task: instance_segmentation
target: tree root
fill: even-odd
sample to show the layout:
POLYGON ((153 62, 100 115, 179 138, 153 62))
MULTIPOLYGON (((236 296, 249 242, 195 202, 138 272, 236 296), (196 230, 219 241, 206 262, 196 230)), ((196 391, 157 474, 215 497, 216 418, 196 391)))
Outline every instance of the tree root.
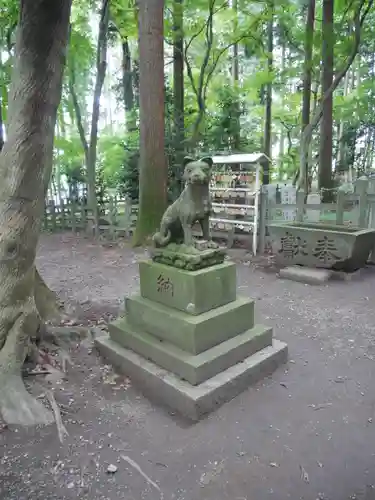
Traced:
POLYGON ((62 313, 62 306, 56 293, 51 290, 46 284, 35 267, 34 295, 35 303, 40 316, 44 320, 60 320, 62 313))
POLYGON ((56 424, 58 432, 58 436, 61 443, 63 443, 65 437, 70 435, 69 434, 62 421, 61 414, 60 410, 55 400, 53 392, 46 390, 46 395, 50 403, 51 407, 53 411, 54 417, 56 424))
POLYGON ((4 373, 0 384, 0 413, 4 421, 8 424, 27 426, 40 425, 47 425, 54 422, 54 416, 45 406, 34 398, 26 389, 20 375, 16 375, 4 373))
MULTIPOLYGON (((28 392, 23 382, 21 375, 23 362, 28 354, 35 363, 40 363, 40 353, 33 340, 38 341, 44 324, 43 320, 60 318, 62 309, 56 294, 48 288, 35 267, 34 268, 35 275, 34 282, 34 294, 31 287, 31 297, 25 297, 16 305, 10 304, 4 299, 3 317, 0 325, 1 331, 6 332, 6 336, 0 349, 0 414, 5 423, 9 424, 26 426, 39 425, 47 425, 55 421, 54 416, 56 409, 52 412, 28 392)), ((25 278, 25 287, 29 285, 30 275, 33 270, 31 266, 29 276, 25 278)))

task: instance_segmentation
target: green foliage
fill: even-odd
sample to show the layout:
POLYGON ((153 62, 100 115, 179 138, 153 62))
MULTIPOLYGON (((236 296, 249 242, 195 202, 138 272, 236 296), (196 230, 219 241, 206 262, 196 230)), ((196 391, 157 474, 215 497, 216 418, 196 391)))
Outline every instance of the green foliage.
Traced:
POLYGON ((107 136, 102 136, 99 141, 98 148, 98 161, 100 170, 102 173, 103 181, 108 188, 116 188, 119 181, 119 173, 123 166, 125 160, 126 154, 124 150, 124 140, 122 137, 109 135, 107 136))
POLYGON ((203 149, 208 150, 212 148, 216 151, 238 152, 237 150, 241 151, 254 152, 260 150, 259 137, 252 135, 251 124, 242 120, 246 111, 244 98, 230 85, 226 84, 217 91, 216 111, 208 113, 205 138, 203 149), (236 145, 236 137, 239 136, 239 144, 236 145))
POLYGON ((132 133, 123 145, 123 149, 124 155, 121 167, 117 174, 117 184, 120 195, 129 197, 133 200, 138 200, 139 194, 139 138, 138 133, 132 133))
POLYGON ((104 212, 106 197, 107 199, 107 187, 104 175, 103 170, 100 166, 96 171, 95 186, 96 197, 99 213, 100 215, 106 213, 104 212))
POLYGON ((68 183, 79 182, 84 182, 84 156, 80 140, 78 137, 67 139, 61 136, 55 137, 55 160, 61 174, 66 176, 68 183))
MULTIPOLYGON (((185 141, 182 147, 192 154, 239 151, 257 152, 262 150, 264 142, 264 89, 271 81, 273 91, 272 114, 273 159, 278 159, 276 176, 293 178, 298 164, 301 130, 301 112, 306 2, 274 1, 274 37, 273 68, 270 73, 267 68, 266 28, 270 17, 269 4, 256 1, 238 0, 237 11, 222 0, 185 0, 177 6, 183 13, 184 54, 185 58, 184 87, 184 105, 185 141), (239 79, 234 84, 232 70, 234 45, 238 50, 239 79), (280 148, 279 140, 283 135, 285 148, 280 148)), ((97 197, 101 204, 109 188, 134 199, 138 198, 139 121, 138 117, 137 10, 135 0, 111 0, 108 69, 102 97, 97 154, 97 197), (126 40, 130 48, 132 87, 134 98, 133 114, 126 113, 124 103, 124 76, 122 70, 122 45, 126 40), (136 130, 129 130, 129 122, 136 126, 136 130)), ((61 103, 59 108, 55 142, 54 173, 65 178, 74 194, 86 180, 84 150, 78 133, 69 82, 73 78, 86 138, 89 134, 96 63, 96 45, 99 2, 95 0, 81 0, 73 3, 70 37, 61 103)), ((375 148, 375 57, 375 11, 373 7, 362 27, 361 47, 347 78, 334 93, 334 126, 335 160, 339 155, 340 145, 344 145, 346 167, 351 166, 355 169, 374 168, 369 151, 375 148), (338 129, 344 133, 339 138, 338 129)), ((174 0, 165 0, 165 141, 169 167, 170 199, 174 198, 179 189, 181 144, 176 144, 175 134, 172 59, 172 47, 176 34, 173 28, 174 0)), ((19 1, 3 0, 0 9, 0 97, 3 119, 7 118, 8 96, 19 1)), ((335 0, 335 72, 339 71, 347 59, 353 47, 353 17, 360 0, 335 0)), ((321 17, 321 4, 317 3, 312 59, 313 79, 312 110, 320 101, 321 17)), ((315 160, 319 149, 319 130, 313 137, 312 156, 315 160)))

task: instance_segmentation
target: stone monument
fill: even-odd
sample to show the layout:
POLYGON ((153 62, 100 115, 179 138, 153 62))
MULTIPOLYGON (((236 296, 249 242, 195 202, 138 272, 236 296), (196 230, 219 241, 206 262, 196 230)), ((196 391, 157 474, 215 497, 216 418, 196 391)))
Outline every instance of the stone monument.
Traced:
POLYGON ((109 336, 96 339, 97 347, 104 357, 114 365, 116 369, 129 376, 132 380, 150 399, 164 404, 190 419, 197 420, 246 389, 249 385, 270 374, 287 359, 287 345, 272 338, 272 329, 254 322, 254 300, 236 295, 236 265, 226 259, 226 250, 211 240, 209 220, 211 209, 209 186, 211 176, 212 158, 205 158, 199 161, 186 157, 184 164, 185 189, 180 196, 163 214, 159 231, 153 237, 154 247, 151 252, 151 259, 139 263, 140 285, 140 294, 125 299, 125 315, 109 325, 109 336), (193 226, 196 222, 201 225, 203 240, 199 241, 193 238, 193 226))

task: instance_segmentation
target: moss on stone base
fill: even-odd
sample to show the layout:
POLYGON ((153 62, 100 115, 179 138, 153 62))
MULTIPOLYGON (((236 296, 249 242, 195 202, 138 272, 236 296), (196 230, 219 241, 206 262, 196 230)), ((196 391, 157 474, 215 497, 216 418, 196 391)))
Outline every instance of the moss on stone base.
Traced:
POLYGON ((193 271, 196 270, 223 263, 226 253, 226 248, 215 248, 199 249, 182 244, 172 243, 163 248, 153 248, 151 251, 151 256, 153 261, 174 267, 193 271))

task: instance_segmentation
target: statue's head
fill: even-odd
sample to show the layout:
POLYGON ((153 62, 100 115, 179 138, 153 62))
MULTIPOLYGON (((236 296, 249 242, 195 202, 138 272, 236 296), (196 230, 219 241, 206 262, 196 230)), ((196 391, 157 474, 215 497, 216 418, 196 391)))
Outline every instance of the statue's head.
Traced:
POLYGON ((209 184, 211 177, 213 161, 211 157, 206 157, 199 160, 195 160, 189 157, 185 157, 183 164, 184 168, 183 180, 189 184, 209 184))

